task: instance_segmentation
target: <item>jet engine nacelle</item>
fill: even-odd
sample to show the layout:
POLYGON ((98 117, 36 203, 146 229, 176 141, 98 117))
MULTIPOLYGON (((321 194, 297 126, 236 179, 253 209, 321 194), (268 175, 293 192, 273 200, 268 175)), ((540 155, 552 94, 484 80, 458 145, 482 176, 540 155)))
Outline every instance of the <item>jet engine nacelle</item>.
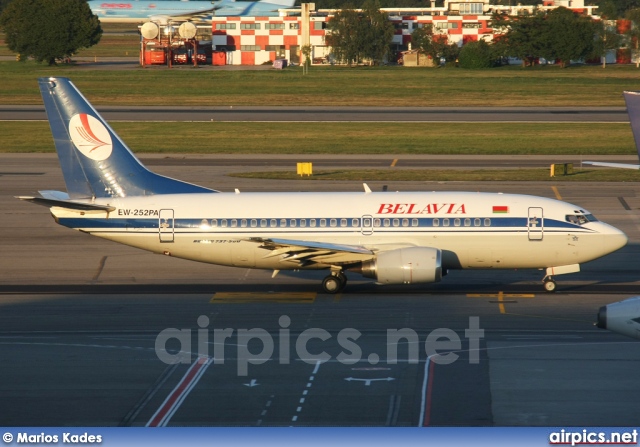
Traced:
POLYGON ((640 296, 636 296, 620 302, 616 302, 599 308, 597 327, 625 335, 633 338, 640 339, 640 296))
POLYGON ((379 253, 376 258, 362 263, 361 272, 363 276, 375 279, 381 284, 414 284, 439 282, 442 278, 442 253, 440 249, 425 247, 410 247, 379 253))

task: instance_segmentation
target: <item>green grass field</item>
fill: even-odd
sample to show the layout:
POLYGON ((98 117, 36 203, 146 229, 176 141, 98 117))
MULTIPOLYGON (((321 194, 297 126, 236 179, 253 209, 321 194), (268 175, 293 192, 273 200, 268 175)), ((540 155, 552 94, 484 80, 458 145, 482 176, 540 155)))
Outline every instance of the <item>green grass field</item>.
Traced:
POLYGON ((550 169, 507 169, 495 170, 491 169, 469 170, 405 170, 391 168, 383 170, 337 170, 333 171, 323 170, 314 171, 313 176, 298 176, 294 165, 290 171, 281 171, 234 173, 229 175, 233 177, 278 180, 319 180, 371 182, 376 181, 405 181, 438 182, 465 181, 471 182, 482 181, 551 181, 555 183, 566 182, 635 182, 639 180, 638 172, 634 170, 609 169, 588 167, 574 169, 574 174, 570 175, 550 177, 550 169))
MULTIPOLYGON (((346 67, 314 66, 306 77, 298 66, 282 70, 246 70, 194 69, 190 67, 167 69, 163 67, 104 70, 99 67, 62 65, 51 67, 30 62, 0 61, 0 102, 7 104, 37 104, 41 102, 35 79, 41 76, 69 76, 94 104, 185 105, 304 105, 343 106, 428 106, 435 107, 458 106, 568 106, 623 106, 621 91, 626 90, 640 90, 640 71, 632 65, 622 66, 610 65, 604 70, 599 66, 576 66, 565 69, 555 66, 528 68, 513 66, 484 70, 466 70, 454 67, 437 68, 379 67, 346 67)), ((135 24, 105 24, 102 41, 94 47, 80 51, 78 55, 92 58, 138 56, 139 40, 135 24)), ((0 55, 13 55, 6 47, 0 34, 0 55)))
MULTIPOLYGON (((532 155, 622 155, 634 153, 633 138, 628 124, 567 124, 444 123, 207 123, 115 122, 110 124, 136 153, 228 153, 261 154, 273 153, 290 154, 464 154, 507 155, 511 154, 532 155)), ((18 152, 54 152, 53 143, 47 122, 0 122, 1 151, 18 152)))
MULTIPOLYGON (((640 90, 640 72, 633 66, 577 66, 564 69, 553 66, 526 68, 515 66, 484 70, 465 70, 457 68, 349 67, 314 66, 306 77, 298 66, 282 70, 233 70, 154 67, 150 70, 138 67, 105 70, 88 64, 49 66, 28 62, 0 61, 0 104, 41 104, 36 79, 42 76, 69 76, 88 99, 97 105, 280 106, 308 106, 473 107, 548 107, 624 106, 622 90, 640 90)), ((135 152, 143 153, 366 154, 481 154, 606 155, 633 154, 635 150, 629 126, 624 124, 405 123, 143 123, 118 122, 110 123, 135 152)), ((54 152, 47 122, 1 122, 1 152, 54 152)), ((138 56, 138 34, 128 32, 133 25, 120 25, 104 35, 101 44, 78 53, 92 58, 138 56)), ((591 170, 566 178, 571 180, 606 181, 604 170, 591 170)), ((370 179, 379 174, 363 170, 358 174, 345 172, 317 175, 313 178, 331 178, 335 175, 358 180, 364 175, 370 179)), ((517 174, 516 179, 546 179, 549 172, 526 170, 517 174)), ((411 175, 417 179, 449 180, 427 172, 412 171, 411 175)), ((633 179, 636 173, 615 171, 609 178, 633 179)), ((0 55, 12 55, 4 46, 0 35, 0 55)), ((408 171, 396 170, 393 175, 406 176, 408 171)), ((466 172, 464 179, 472 180, 473 173, 466 172)), ((490 172, 490 179, 496 179, 497 172, 490 172)), ((379 173, 385 179, 392 171, 379 173)), ((507 178, 513 181, 515 173, 508 173, 507 178)))
POLYGON ((591 66, 566 68, 546 67, 531 69, 508 67, 485 70, 465 70, 453 67, 440 69, 392 67, 346 67, 314 66, 306 77, 298 66, 282 70, 236 70, 196 69, 191 67, 114 70, 98 70, 62 65, 51 67, 30 62, 0 62, 0 101, 6 104, 37 104, 41 102, 36 81, 41 76, 68 76, 94 104, 167 105, 171 104, 224 106, 239 105, 391 106, 398 107, 426 106, 435 107, 466 106, 486 107, 493 106, 567 106, 623 106, 622 91, 640 89, 640 72, 633 66, 611 66, 606 69, 591 66))

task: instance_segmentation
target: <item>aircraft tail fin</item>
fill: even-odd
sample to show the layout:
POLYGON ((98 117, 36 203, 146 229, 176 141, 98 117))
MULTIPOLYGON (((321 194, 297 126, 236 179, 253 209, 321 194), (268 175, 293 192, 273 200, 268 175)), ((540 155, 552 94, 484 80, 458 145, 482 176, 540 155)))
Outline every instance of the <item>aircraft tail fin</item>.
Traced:
POLYGON ((125 144, 68 78, 52 77, 39 79, 39 84, 49 122, 67 189, 70 199, 79 199, 185 193, 210 193, 216 191, 156 174, 145 168, 125 144))
POLYGON ((623 94, 626 102, 627 110, 638 155, 640 160, 640 92, 636 91, 625 91, 623 94))
MULTIPOLYGON (((628 114, 639 159, 640 161, 640 91, 624 91, 623 95, 625 99, 628 114)), ((617 163, 584 161, 584 164, 607 167, 630 169, 640 169, 640 165, 617 163)))

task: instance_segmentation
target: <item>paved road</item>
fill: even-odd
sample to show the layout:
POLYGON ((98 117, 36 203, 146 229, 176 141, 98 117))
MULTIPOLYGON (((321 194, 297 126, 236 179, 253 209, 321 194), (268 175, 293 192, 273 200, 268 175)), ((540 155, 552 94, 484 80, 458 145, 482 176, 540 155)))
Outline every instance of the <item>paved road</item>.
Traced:
MULTIPOLYGON (((621 107, 565 108, 429 108, 343 107, 306 107, 302 106, 280 107, 183 107, 174 106, 167 107, 102 106, 96 108, 107 121, 198 121, 237 122, 244 121, 267 122, 313 122, 317 121, 362 122, 582 122, 597 123, 628 122, 627 110, 621 107)), ((46 120, 43 106, 28 106, 0 105, 0 120, 46 120)))
MULTIPOLYGON (((542 294, 539 271, 452 271, 441 283, 428 287, 384 288, 352 275, 348 289, 336 297, 318 293, 322 273, 281 274, 272 280, 270 272, 211 266, 154 255, 80 234, 55 225, 47 209, 18 201, 12 196, 65 187, 53 154, 0 155, 0 227, 0 310, 0 353, 6 367, 0 369, 0 425, 142 426, 151 423, 173 425, 308 426, 530 425, 561 426, 637 425, 639 343, 593 327, 597 308, 639 292, 638 269, 640 262, 640 199, 636 183, 601 184, 389 182, 389 190, 460 190, 520 192, 563 199, 580 205, 629 234, 630 244, 619 252, 584 266, 582 273, 558 277, 558 294, 542 294), (441 352, 455 351, 460 358, 448 365, 427 358, 427 337, 440 327, 453 343, 441 352), (193 386, 178 408, 165 408, 162 404, 184 378, 193 386), (186 363, 167 365, 158 357, 187 351, 186 363), (475 351, 467 331, 475 320, 483 331, 475 351), (194 365, 198 352, 218 359, 210 365, 194 365), (169 328, 181 329, 186 338, 166 337, 169 328), (172 415, 163 421, 153 417, 160 410, 172 415), (259 356, 272 339, 272 355, 259 356), (330 356, 319 363, 316 356, 324 352, 330 356)), ((191 164, 164 160, 153 168, 163 174, 227 191, 362 190, 358 182, 259 181, 228 178, 226 172, 245 169, 243 157, 234 164, 191 164)), ((381 181, 370 186, 380 190, 381 181)))

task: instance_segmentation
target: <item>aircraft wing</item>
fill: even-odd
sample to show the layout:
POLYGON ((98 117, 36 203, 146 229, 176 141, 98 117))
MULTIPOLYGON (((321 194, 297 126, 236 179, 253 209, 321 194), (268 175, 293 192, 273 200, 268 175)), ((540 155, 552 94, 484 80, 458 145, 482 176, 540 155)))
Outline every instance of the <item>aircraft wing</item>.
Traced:
POLYGON ((601 162, 596 162, 586 161, 582 163, 585 164, 606 167, 618 168, 629 169, 636 169, 636 170, 640 169, 640 165, 628 164, 619 163, 601 162))
POLYGON ((215 7, 209 7, 209 8, 200 10, 188 11, 177 11, 173 13, 169 14, 158 14, 150 16, 149 18, 159 20, 165 19, 180 20, 191 20, 196 22, 200 22, 210 20, 213 14, 216 9, 215 7))
POLYGON ((193 20, 204 21, 210 19, 211 16, 215 10, 215 8, 210 8, 203 10, 199 11, 195 11, 177 15, 177 17, 188 17, 188 18, 193 20))
POLYGON ((252 238, 248 241, 259 243, 260 247, 271 251, 264 258, 278 256, 282 256, 282 261, 298 263, 302 266, 315 263, 320 264, 325 264, 344 265, 359 262, 373 258, 375 254, 372 250, 359 246, 307 241, 272 238, 252 238))

